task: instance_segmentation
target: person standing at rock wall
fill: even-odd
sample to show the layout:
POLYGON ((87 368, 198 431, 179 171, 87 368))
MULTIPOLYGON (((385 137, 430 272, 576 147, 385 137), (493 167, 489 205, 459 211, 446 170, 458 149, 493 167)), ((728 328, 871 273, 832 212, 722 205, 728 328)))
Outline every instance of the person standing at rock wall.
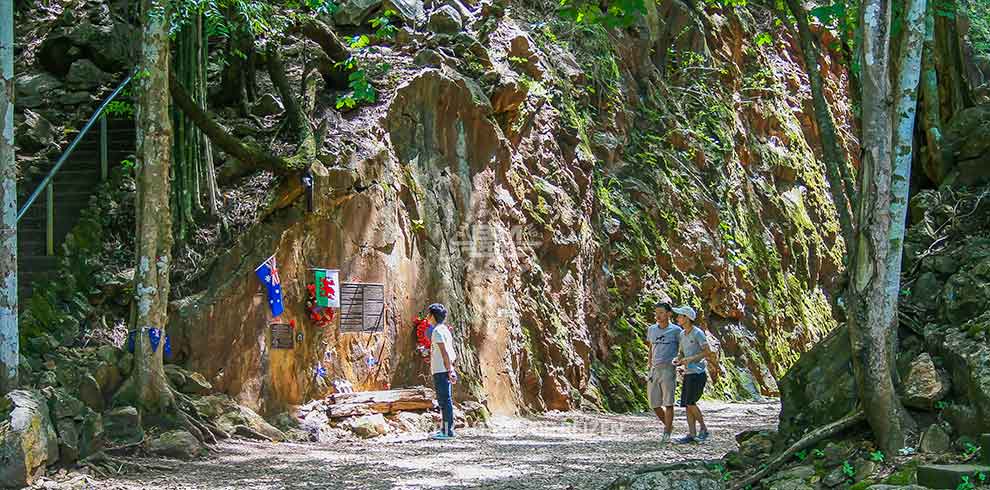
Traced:
POLYGON ((429 305, 427 319, 432 328, 431 337, 431 370, 433 375, 438 404, 442 414, 442 424, 440 430, 431 437, 437 440, 447 440, 455 437, 454 428, 453 406, 451 390, 453 384, 457 382, 458 377, 454 367, 455 354, 453 346, 452 334, 444 322, 447 316, 447 311, 444 305, 437 303, 429 305))
POLYGON ((671 304, 664 302, 660 302, 655 305, 655 317, 656 323, 649 326, 647 336, 650 346, 650 356, 649 360, 650 370, 648 393, 651 407, 664 426, 664 431, 661 441, 662 445, 668 443, 672 434, 676 383, 676 369, 672 362, 678 356, 680 336, 682 329, 670 321, 672 311, 671 304))
POLYGON ((689 306, 682 306, 672 309, 675 315, 675 321, 683 330, 680 338, 679 349, 679 357, 672 362, 677 366, 684 366, 684 376, 682 387, 680 405, 685 408, 689 430, 689 434, 676 440, 680 444, 707 440, 709 435, 702 412, 697 404, 703 393, 707 379, 706 368, 706 359, 710 353, 710 349, 706 334, 699 328, 694 327, 693 323, 696 318, 696 311, 689 306), (696 433, 696 428, 701 430, 696 433))

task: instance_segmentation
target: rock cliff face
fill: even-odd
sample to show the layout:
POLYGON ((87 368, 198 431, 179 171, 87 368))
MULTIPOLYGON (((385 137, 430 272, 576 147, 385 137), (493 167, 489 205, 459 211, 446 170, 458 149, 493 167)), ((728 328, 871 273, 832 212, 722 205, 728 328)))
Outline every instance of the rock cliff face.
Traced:
MULTIPOLYGON (((645 406, 645 332, 655 300, 664 297, 699 308, 701 325, 721 344, 722 358, 712 396, 753 397, 777 393, 776 381, 797 357, 833 327, 828 294, 840 270, 843 251, 819 161, 808 93, 795 42, 786 31, 744 9, 695 11, 675 0, 653 5, 638 27, 621 32, 568 23, 516 5, 460 5, 465 29, 453 34, 430 33, 410 22, 381 56, 392 64, 383 103, 335 118, 331 131, 335 157, 315 166, 315 212, 308 214, 301 205, 271 214, 217 256, 210 270, 186 288, 201 291, 176 302, 171 330, 178 359, 206 375, 212 385, 269 414, 328 392, 331 379, 348 379, 359 388, 429 383, 427 366, 416 352, 412 317, 433 301, 448 304, 463 379, 456 397, 485 400, 495 413, 594 406, 630 410, 645 406), (342 281, 385 283, 387 309, 384 331, 377 334, 344 334, 309 324, 303 306, 311 267, 339 268, 342 281), (270 350, 266 329, 269 314, 252 270, 272 252, 277 253, 288 312, 305 340, 293 350, 270 350), (761 46, 752 39, 769 28, 773 42, 761 46), (320 364, 329 369, 326 379, 313 375, 320 364)), ((820 61, 841 129, 850 132, 844 72, 826 56, 820 61)), ((850 154, 857 155, 856 141, 846 138, 850 154)))
MULTIPOLYGON (((175 360, 200 373, 216 388, 269 415, 329 392, 332 380, 349 380, 357 389, 429 383, 427 364, 416 354, 412 317, 433 301, 448 304, 463 379, 456 397, 483 400, 496 412, 597 407, 621 410, 645 408, 646 332, 657 299, 691 304, 700 311, 699 324, 720 344, 721 358, 709 396, 747 398, 778 393, 777 380, 799 355, 833 328, 829 292, 839 276, 844 251, 823 175, 805 75, 795 39, 764 10, 689 6, 678 0, 647 2, 647 14, 632 28, 616 30, 565 21, 537 2, 422 2, 388 1, 402 19, 399 32, 362 59, 380 92, 380 101, 342 114, 333 107, 334 87, 322 87, 312 117, 329 125, 324 158, 314 164, 314 212, 306 213, 304 202, 266 214, 235 239, 218 241, 207 269, 172 281, 181 297, 174 300, 170 328, 175 360), (320 329, 307 320, 304 305, 312 267, 338 268, 343 281, 385 283, 386 314, 382 333, 342 334, 336 327, 320 329), (286 310, 302 340, 291 350, 271 350, 268 307, 252 270, 275 252, 283 282, 286 310)), ((95 2, 82 27, 74 27, 72 9, 38 23, 49 36, 24 54, 18 88, 41 115, 59 92, 44 88, 98 85, 125 62, 127 27, 95 2), (105 41, 114 45, 106 54, 93 49, 105 41)), ((858 156, 843 69, 826 54, 818 61, 848 154, 858 156)), ((282 48, 291 84, 297 86, 312 43, 290 37, 282 48)), ((381 2, 345 2, 333 21, 350 34, 381 2)), ((278 142, 278 128, 231 116, 225 121, 237 136, 278 142)), ((279 192, 270 179, 260 175, 225 190, 228 197, 279 192)), ((267 94, 265 114, 281 111, 282 102, 267 94)), ((260 91, 271 90, 267 77, 259 71, 260 91)), ((219 166, 230 159, 218 152, 219 166)))

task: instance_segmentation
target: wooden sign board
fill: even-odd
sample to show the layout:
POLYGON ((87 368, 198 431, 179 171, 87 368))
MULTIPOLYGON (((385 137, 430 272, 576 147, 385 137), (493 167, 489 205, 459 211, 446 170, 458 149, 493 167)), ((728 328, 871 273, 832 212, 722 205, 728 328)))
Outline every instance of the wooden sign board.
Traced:
POLYGON ((289 324, 278 323, 270 324, 271 332, 271 344, 273 349, 294 349, 294 332, 289 324))
POLYGON ((374 283, 345 283, 341 284, 340 297, 340 332, 381 332, 384 327, 384 284, 374 283))

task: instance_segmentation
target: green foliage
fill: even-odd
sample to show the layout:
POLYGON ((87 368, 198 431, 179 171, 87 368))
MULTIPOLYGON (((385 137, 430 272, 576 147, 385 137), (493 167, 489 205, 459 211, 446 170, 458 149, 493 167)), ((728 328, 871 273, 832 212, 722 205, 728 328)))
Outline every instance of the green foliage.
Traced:
POLYGON ((133 171, 136 165, 136 162, 130 159, 125 159, 120 162, 121 166, 121 167, 127 171, 133 171))
POLYGON ((819 449, 815 449, 813 452, 814 456, 817 458, 823 458, 825 457, 825 453, 821 450, 819 449))
POLYGON ((974 454, 980 450, 980 446, 968 441, 963 443, 964 453, 967 456, 974 454))
POLYGON ((375 35, 380 38, 391 38, 397 31, 397 29, 393 23, 392 18, 398 14, 392 9, 387 9, 378 17, 371 19, 370 22, 371 26, 375 29, 375 35))
POLYGON ((610 28, 631 26, 642 16, 646 13, 646 5, 644 0, 614 0, 608 3, 604 4, 587 0, 560 0, 558 14, 562 17, 580 24, 597 24, 610 28))
POLYGON ((853 478, 855 475, 855 468, 851 465, 849 461, 844 461, 843 463, 842 470, 843 474, 849 478, 853 478))
MULTIPOLYGON (((355 108, 361 103, 372 104, 377 102, 377 91, 371 82, 367 69, 359 69, 358 67, 361 55, 371 48, 372 39, 366 35, 355 35, 348 40, 349 47, 354 53, 344 61, 336 64, 337 68, 342 68, 351 72, 348 76, 348 86, 350 91, 338 97, 335 106, 338 110, 348 111, 355 108)), ((375 36, 379 39, 387 39, 393 37, 397 30, 393 23, 391 18, 398 14, 392 10, 386 10, 383 14, 368 21, 372 28, 376 29, 375 36)), ((387 63, 379 66, 382 72, 386 73, 392 68, 387 63)))
POLYGON ((227 38, 239 33, 251 34, 255 37, 269 39, 278 38, 294 24, 300 21, 320 15, 330 15, 338 10, 338 6, 330 0, 169 0, 163 0, 150 15, 161 16, 168 7, 172 12, 170 28, 170 35, 174 36, 189 22, 197 16, 203 15, 205 22, 204 26, 208 36, 212 37, 227 38))
POLYGON ((800 462, 804 462, 808 455, 808 454, 807 450, 800 450, 802 451, 798 451, 795 455, 796 459, 800 462))
POLYGON ((940 401, 936 402, 934 406, 938 410, 943 410, 948 407, 949 404, 945 401, 940 401))
POLYGON ((104 109, 103 114, 108 117, 115 118, 122 118, 133 117, 134 113, 134 106, 129 102, 121 100, 110 101, 104 109))
POLYGON ((969 476, 961 476, 961 482, 957 485, 956 490, 975 490, 975 483, 971 482, 969 476))
POLYGON ((874 451, 870 453, 870 457, 872 461, 877 462, 883 463, 885 459, 885 454, 881 451, 874 451))
POLYGON ((772 44, 773 40, 772 36, 766 32, 762 32, 757 35, 755 39, 755 43, 760 47, 766 46, 772 44))

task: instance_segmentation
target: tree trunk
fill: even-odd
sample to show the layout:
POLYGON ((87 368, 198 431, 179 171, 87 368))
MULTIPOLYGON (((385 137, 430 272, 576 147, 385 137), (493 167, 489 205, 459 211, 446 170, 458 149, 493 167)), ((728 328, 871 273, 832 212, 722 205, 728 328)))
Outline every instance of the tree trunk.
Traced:
POLYGON ((851 195, 847 192, 846 184, 843 179, 843 168, 849 165, 840 146, 831 111, 824 94, 822 78, 818 63, 818 51, 808 21, 808 16, 801 0, 785 0, 797 22, 798 34, 811 90, 815 117, 818 126, 825 166, 829 182, 829 187, 838 215, 842 236, 848 248, 852 248, 853 228, 851 195))
POLYGON ((940 183, 944 174, 941 164, 942 138, 940 101, 938 76, 935 59, 936 55, 934 7, 929 3, 925 20, 925 36, 922 61, 922 74, 921 89, 923 102, 922 107, 922 119, 927 151, 924 157, 922 168, 929 180, 936 184, 940 183))
POLYGON ((890 47, 891 5, 883 0, 864 0, 861 10, 862 46, 861 50, 862 84, 862 138, 864 149, 860 172, 858 199, 858 221, 850 279, 850 332, 853 364, 861 401, 868 421, 881 448, 890 455, 905 445, 904 417, 905 413, 895 390, 893 379, 893 348, 895 337, 895 316, 896 296, 891 299, 889 289, 891 268, 888 263, 891 252, 892 219, 891 215, 894 142, 890 79, 890 47))
POLYGON ((137 261, 134 280, 135 304, 132 311, 133 329, 137 330, 132 374, 117 395, 140 407, 146 413, 162 413, 165 409, 174 405, 174 399, 163 370, 163 354, 169 290, 172 239, 169 178, 172 155, 172 128, 170 115, 169 82, 170 54, 167 24, 170 12, 166 11, 164 16, 150 14, 156 0, 143 0, 143 34, 137 110, 137 121, 139 153, 136 174, 137 191, 136 202, 137 261), (152 347, 150 336, 155 330, 160 334, 156 349, 152 347))
MULTIPOLYGON (((900 295, 901 268, 910 188, 911 167, 913 160, 914 139, 918 102, 918 89, 921 72, 921 60, 926 30, 926 0, 909 0, 908 10, 905 16, 903 42, 899 55, 895 104, 892 120, 896 123, 893 144, 893 169, 891 185, 891 205, 890 209, 891 223, 888 235, 889 246, 886 260, 887 268, 887 309, 892 319, 888 339, 892 366, 896 343, 898 299, 900 295)), ((897 400, 902 421, 911 424, 912 420, 897 400)))
POLYGON ((17 221, 16 172, 13 121, 14 99, 13 46, 13 0, 0 0, 0 204, 2 208, 2 227, 0 231, 0 276, 2 283, 0 294, 0 397, 18 386, 19 340, 17 313, 18 288, 17 283, 17 221))

